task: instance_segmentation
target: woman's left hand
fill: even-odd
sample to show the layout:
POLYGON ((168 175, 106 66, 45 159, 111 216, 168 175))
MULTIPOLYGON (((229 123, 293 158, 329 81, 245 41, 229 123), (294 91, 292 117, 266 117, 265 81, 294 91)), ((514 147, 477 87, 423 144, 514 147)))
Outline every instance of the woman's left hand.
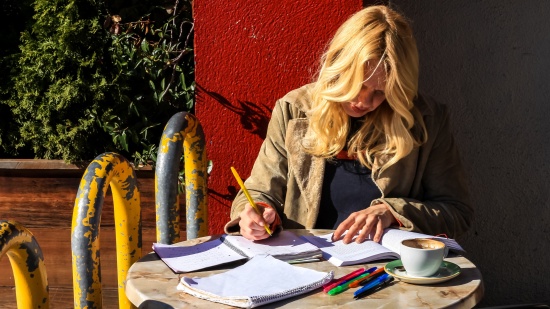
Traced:
POLYGON ((343 239, 343 243, 346 244, 350 243, 355 235, 359 232, 359 233, 355 240, 356 243, 361 243, 370 235, 374 234, 373 241, 380 242, 385 228, 398 222, 389 209, 385 204, 377 204, 360 211, 352 213, 349 217, 340 224, 333 234, 333 241, 340 239, 343 233, 348 230, 343 239))

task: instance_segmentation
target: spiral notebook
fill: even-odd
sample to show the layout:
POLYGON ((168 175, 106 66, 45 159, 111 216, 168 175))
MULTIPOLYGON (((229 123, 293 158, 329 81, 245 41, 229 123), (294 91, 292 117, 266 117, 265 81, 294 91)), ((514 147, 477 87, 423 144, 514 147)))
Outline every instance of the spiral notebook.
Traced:
POLYGON ((295 266, 274 258, 269 255, 256 255, 244 264, 226 272, 202 278, 181 277, 177 289, 193 296, 210 301, 243 308, 252 308, 285 299, 312 291, 321 287, 332 280, 333 272, 322 272, 302 267, 295 266))

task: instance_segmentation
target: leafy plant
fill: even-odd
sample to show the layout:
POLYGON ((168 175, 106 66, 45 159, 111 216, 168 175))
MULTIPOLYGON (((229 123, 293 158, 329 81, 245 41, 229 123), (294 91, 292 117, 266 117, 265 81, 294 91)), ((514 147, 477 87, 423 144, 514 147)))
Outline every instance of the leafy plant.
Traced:
POLYGON ((173 114, 181 110, 192 111, 194 102, 194 66, 192 50, 192 37, 193 23, 191 17, 191 7, 188 1, 176 1, 174 6, 154 6, 149 13, 142 17, 139 21, 124 23, 119 15, 110 16, 111 20, 107 22, 111 33, 111 45, 108 50, 114 65, 121 74, 116 77, 116 81, 121 81, 132 86, 133 92, 122 97, 128 102, 127 112, 134 120, 131 126, 120 127, 120 119, 116 117, 102 119, 102 126, 112 137, 114 143, 119 147, 128 151, 129 141, 142 144, 142 151, 135 151, 132 156, 137 164, 155 162, 155 154, 149 138, 152 134, 156 146, 160 139, 160 130, 173 114), (162 17, 164 11, 166 16, 162 17))
POLYGON ((14 118, 7 121, 13 121, 19 127, 18 134, 3 145, 4 149, 10 146, 13 150, 29 145, 37 157, 48 158, 60 157, 69 161, 73 161, 88 156, 90 151, 104 143, 92 116, 101 112, 102 102, 113 100, 109 95, 111 89, 105 69, 98 64, 104 56, 102 48, 106 39, 97 20, 99 13, 93 1, 35 0, 34 5, 34 23, 29 30, 22 33, 19 57, 14 72, 18 72, 11 80, 13 87, 12 95, 2 103, 9 105, 14 118))
POLYGON ((90 0, 34 0, 34 23, 21 36, 20 54, 12 54, 9 63, 4 56, 0 62, 10 74, 3 83, 10 85, 10 91, 0 91, 0 110, 5 109, 10 113, 2 113, 0 123, 9 125, 0 125, 0 142, 4 153, 16 156, 21 149, 31 149, 35 158, 62 159, 72 162, 91 160, 101 152, 114 151, 133 158, 137 165, 154 162, 163 127, 173 114, 181 110, 192 111, 194 88, 194 66, 192 48, 193 23, 190 0, 155 1, 151 0, 135 1, 124 0, 110 1, 90 0))

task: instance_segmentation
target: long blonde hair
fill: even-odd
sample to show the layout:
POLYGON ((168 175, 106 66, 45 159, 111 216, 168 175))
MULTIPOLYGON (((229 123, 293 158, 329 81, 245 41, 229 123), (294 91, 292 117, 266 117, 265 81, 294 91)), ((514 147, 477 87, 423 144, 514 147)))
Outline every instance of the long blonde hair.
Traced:
POLYGON ((371 6, 357 12, 338 29, 321 60, 321 68, 314 86, 312 108, 308 111, 310 118, 309 128, 303 142, 304 150, 312 155, 329 158, 334 156, 347 146, 349 155, 355 155, 364 166, 372 169, 375 157, 387 156, 381 167, 381 172, 409 154, 414 148, 425 142, 427 136, 425 127, 421 117, 415 119, 412 111, 414 107, 413 100, 417 96, 418 80, 418 54, 415 40, 409 25, 401 15, 385 6, 371 6), (347 141, 350 129, 350 118, 344 110, 341 103, 353 100, 359 93, 365 78, 367 63, 382 65, 386 73, 385 102, 364 117, 362 127, 347 141), (416 137, 411 131, 416 122, 422 133, 416 137))

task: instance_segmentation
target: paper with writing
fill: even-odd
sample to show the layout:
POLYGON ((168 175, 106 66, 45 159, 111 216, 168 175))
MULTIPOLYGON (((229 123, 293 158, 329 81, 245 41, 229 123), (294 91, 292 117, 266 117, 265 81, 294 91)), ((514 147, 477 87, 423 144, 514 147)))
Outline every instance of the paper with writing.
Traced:
POLYGON ((464 250, 455 240, 441 237, 435 237, 430 235, 396 229, 386 229, 383 235, 380 244, 371 240, 367 240, 359 244, 352 242, 346 245, 340 240, 332 242, 332 233, 321 236, 301 236, 323 251, 323 257, 334 265, 339 266, 359 264, 382 259, 399 259, 399 245, 402 240, 416 238, 434 238, 443 242, 448 246, 450 250, 457 252, 464 252, 464 250))
POLYGON ((202 243, 192 246, 186 246, 168 245, 156 243, 153 244, 153 249, 166 264, 175 272, 189 272, 236 261, 246 259, 246 257, 239 254, 222 243, 221 239, 214 239, 214 240, 202 243))
POLYGON ((284 261, 315 256, 320 256, 321 252, 318 248, 302 238, 289 231, 282 231, 278 234, 260 241, 254 241, 247 239, 242 236, 226 235, 222 237, 222 241, 232 247, 237 251, 239 251, 244 255, 250 257, 260 254, 268 254, 284 261))
POLYGON ((400 257, 396 253, 373 241, 368 241, 358 244, 354 242, 347 244, 345 244, 340 240, 333 242, 331 241, 332 234, 329 234, 321 236, 302 236, 307 240, 322 250, 324 259, 337 266, 341 266, 358 264, 380 259, 394 259, 400 257))
POLYGON ((258 254, 269 254, 276 258, 284 261, 299 262, 321 257, 321 251, 313 245, 289 231, 283 231, 278 234, 263 240, 257 241, 248 240, 242 236, 224 235, 220 238, 192 246, 166 245, 155 243, 153 245, 153 249, 159 256, 173 271, 178 273, 189 272, 253 257, 258 254))

